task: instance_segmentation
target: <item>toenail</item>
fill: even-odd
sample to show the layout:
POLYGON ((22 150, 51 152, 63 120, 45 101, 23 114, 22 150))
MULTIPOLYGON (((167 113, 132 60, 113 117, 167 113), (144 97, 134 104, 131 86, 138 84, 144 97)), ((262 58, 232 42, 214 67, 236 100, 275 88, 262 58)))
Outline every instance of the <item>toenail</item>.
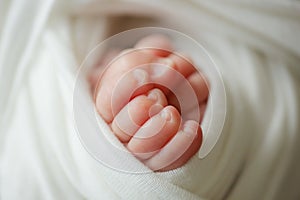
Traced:
POLYGON ((146 82, 148 78, 148 74, 145 70, 141 69, 135 69, 133 72, 134 78, 139 82, 137 83, 142 84, 146 82))
POLYGON ((166 120, 166 121, 170 121, 172 117, 170 112, 168 110, 164 109, 160 112, 160 116, 166 120))

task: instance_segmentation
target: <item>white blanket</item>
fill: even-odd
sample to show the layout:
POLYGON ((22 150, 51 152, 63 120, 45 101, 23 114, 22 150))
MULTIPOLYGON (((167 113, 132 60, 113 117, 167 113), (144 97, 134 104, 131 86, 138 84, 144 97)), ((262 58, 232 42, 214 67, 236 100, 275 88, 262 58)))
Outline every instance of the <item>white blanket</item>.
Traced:
MULTIPOLYGON (((299 151, 300 147, 299 123, 300 81, 300 11, 300 4, 294 1, 273 3, 245 1, 229 1, 223 3, 196 1, 128 1, 68 1, 64 2, 51 0, 7 1, 0 2, 0 168, 0 199, 246 199, 299 199, 300 169, 299 151), (127 29, 142 26, 159 26, 175 29, 189 35, 201 43, 208 51, 220 70, 226 89, 226 121, 219 140, 210 153, 203 160, 196 155, 184 166, 170 172, 138 174, 120 172, 98 162, 87 152, 77 135, 73 109, 73 94, 78 68, 86 55, 96 44, 111 35, 127 29)), ((118 159, 128 160, 119 168, 127 168, 147 169, 129 153, 123 157, 109 148, 105 154, 118 163, 118 159)), ((103 123, 98 131, 108 131, 103 123)), ((95 127, 87 126, 87 131, 95 131, 95 127)))

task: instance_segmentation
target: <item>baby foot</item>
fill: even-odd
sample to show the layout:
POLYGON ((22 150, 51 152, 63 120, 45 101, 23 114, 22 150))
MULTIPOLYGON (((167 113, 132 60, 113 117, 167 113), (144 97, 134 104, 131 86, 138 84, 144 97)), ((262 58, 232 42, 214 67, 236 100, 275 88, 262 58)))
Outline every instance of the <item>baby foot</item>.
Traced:
POLYGON ((141 161, 152 170, 157 171, 164 171, 174 169, 183 165, 197 152, 201 145, 202 139, 202 131, 199 125, 205 109, 208 96, 208 86, 203 74, 199 73, 187 59, 173 53, 171 43, 166 37, 159 35, 153 35, 143 39, 136 44, 135 49, 126 50, 121 52, 105 71, 101 77, 98 84, 94 78, 91 82, 92 87, 97 85, 95 99, 97 110, 102 117, 110 126, 113 132, 118 138, 127 148, 131 152, 141 161), (186 90, 187 85, 186 81, 195 95, 190 97, 186 90), (201 115, 194 114, 200 109, 201 115), (159 65, 149 65, 149 63, 158 63, 159 65), (182 82, 182 77, 187 80, 182 82))

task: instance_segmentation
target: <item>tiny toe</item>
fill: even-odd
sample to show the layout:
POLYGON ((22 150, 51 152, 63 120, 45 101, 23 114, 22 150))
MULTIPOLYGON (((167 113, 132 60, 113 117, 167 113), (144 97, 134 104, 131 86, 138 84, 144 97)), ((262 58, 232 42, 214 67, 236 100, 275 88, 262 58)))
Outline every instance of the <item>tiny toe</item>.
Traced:
POLYGON ((197 96, 197 98, 199 102, 200 103, 205 102, 203 101, 207 100, 209 93, 209 84, 206 78, 202 73, 196 72, 194 73, 188 77, 189 82, 192 87, 194 90, 197 96))
POLYGON ((128 150, 130 151, 138 157, 139 155, 150 154, 155 152, 159 150, 175 135, 179 128, 181 121, 180 115, 176 109, 172 106, 167 106, 161 111, 156 115, 150 118, 136 133, 129 142, 127 146, 128 150))
POLYGON ((181 73, 181 72, 176 69, 175 63, 171 58, 167 57, 168 58, 162 58, 158 59, 152 63, 151 64, 148 69, 149 69, 150 78, 153 83, 156 83, 155 87, 159 88, 165 92, 172 91, 180 84, 186 80, 186 79, 181 73))
MULTIPOLYGON (((125 53, 119 57, 114 60, 103 73, 101 80, 98 84, 97 92, 96 97, 96 106, 99 113, 107 123, 112 122, 113 118, 129 101, 135 90, 147 83, 147 67, 144 65, 149 63, 154 58, 148 54, 138 51, 128 52, 130 53, 125 53)), ((152 89, 151 83, 148 87, 145 87, 142 92, 152 89)))
MULTIPOLYGON (((200 112, 195 110, 195 108, 199 108, 201 104, 205 104, 207 99, 208 99, 209 93, 208 82, 202 73, 196 72, 195 72, 188 77, 179 84, 176 87, 173 91, 174 92, 167 95, 167 96, 169 104, 170 104, 174 106, 179 110, 180 110, 182 115, 185 114, 190 113, 194 109, 193 113, 200 112)), ((189 119, 197 120, 195 119, 199 120, 199 117, 195 114, 194 117, 189 119)))
POLYGON ((157 89, 152 89, 154 90, 149 91, 147 96, 143 95, 138 96, 131 100, 116 116, 113 120, 111 127, 114 133, 119 139, 120 141, 124 143, 128 142, 131 138, 142 125, 152 116, 160 112, 167 103, 166 97, 164 95, 161 91, 157 89))
POLYGON ((154 171, 165 171, 174 169, 183 166, 199 149, 201 145, 202 141, 202 131, 198 123, 194 121, 190 120, 191 121, 186 121, 183 127, 183 130, 179 131, 159 152, 149 159, 143 162, 144 164, 154 171))
POLYGON ((148 87, 143 87, 143 90, 140 90, 140 93, 146 93, 152 86, 147 84, 148 80, 148 74, 146 69, 139 69, 139 68, 128 72, 121 77, 117 80, 106 80, 107 82, 103 81, 103 84, 99 90, 96 100, 96 106, 99 113, 104 118, 107 123, 110 123, 113 119, 125 105, 129 103, 129 102, 134 96, 132 95, 139 95, 135 91, 142 86, 145 85, 148 87))
POLYGON ((174 66, 174 69, 181 73, 184 77, 187 77, 196 71, 196 69, 193 64, 192 60, 187 56, 181 53, 172 53, 168 58, 172 60, 174 63, 173 68, 174 66))
POLYGON ((185 82, 188 82, 187 77, 188 77, 195 72, 197 72, 196 68, 195 68, 191 62, 191 60, 178 54, 171 54, 171 55, 165 58, 160 58, 155 61, 154 60, 152 65, 150 66, 149 71, 151 75, 151 80, 159 85, 161 85, 168 89, 169 90, 165 90, 163 87, 157 86, 158 87, 164 91, 168 96, 169 92, 170 91, 174 92, 175 89, 180 85, 185 82))

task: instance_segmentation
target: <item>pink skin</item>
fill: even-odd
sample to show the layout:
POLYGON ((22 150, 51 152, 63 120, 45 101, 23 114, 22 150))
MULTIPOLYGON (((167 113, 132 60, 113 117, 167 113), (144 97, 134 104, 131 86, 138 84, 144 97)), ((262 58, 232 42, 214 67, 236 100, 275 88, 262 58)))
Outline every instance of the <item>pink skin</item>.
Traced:
POLYGON ((112 61, 105 71, 103 71, 104 67, 97 67, 89 78, 93 91, 95 88, 95 101, 98 112, 106 122, 110 125, 113 132, 118 138, 127 148, 131 152, 142 162, 147 166, 154 171, 165 171, 174 169, 183 166, 199 149, 202 142, 202 131, 199 125, 206 107, 206 103, 209 93, 207 82, 203 74, 198 72, 193 65, 190 59, 172 53, 172 45, 168 38, 161 35, 152 35, 142 39, 135 45, 135 49, 129 49, 121 52, 117 51, 109 54, 100 65, 104 66, 117 56, 119 58, 112 61), (180 114, 182 111, 177 99, 169 90, 157 83, 163 83, 178 90, 178 94, 186 95, 182 82, 176 79, 174 74, 174 70, 187 80, 195 94, 196 101, 182 102, 189 105, 187 109, 185 117, 180 114), (155 62, 168 66, 163 72, 158 68, 151 68, 147 64, 155 62), (193 114, 198 106, 202 115, 196 118, 193 114))

